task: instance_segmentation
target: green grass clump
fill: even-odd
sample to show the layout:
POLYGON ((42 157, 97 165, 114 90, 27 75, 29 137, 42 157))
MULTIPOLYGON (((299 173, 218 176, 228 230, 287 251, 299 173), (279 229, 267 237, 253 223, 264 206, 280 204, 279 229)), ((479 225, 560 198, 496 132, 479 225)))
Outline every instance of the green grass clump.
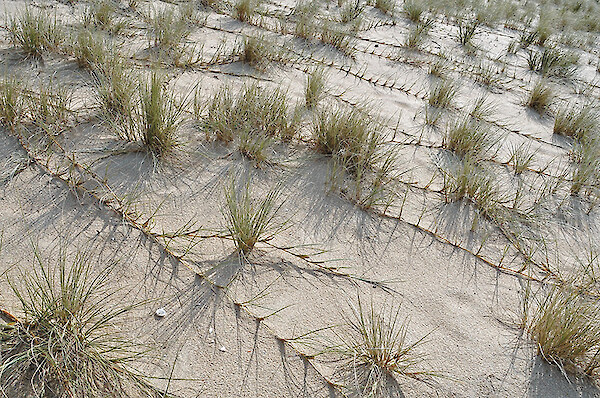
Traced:
POLYGON ((579 107, 575 105, 569 105, 561 108, 556 115, 553 130, 554 134, 558 134, 577 139, 581 139, 592 136, 592 134, 596 132, 598 128, 599 115, 596 109, 590 105, 579 107))
POLYGON ((406 0, 403 4, 403 10, 409 20, 416 23, 420 21, 422 15, 426 10, 422 2, 414 0, 406 0))
POLYGON ((0 122, 4 125, 13 128, 18 125, 22 118, 26 108, 26 98, 23 94, 23 84, 20 79, 13 76, 8 77, 5 77, 0 80, 0 122))
POLYGON ((239 134, 246 131, 264 136, 277 137, 287 140, 292 139, 298 132, 298 116, 289 104, 286 93, 279 89, 262 88, 256 84, 246 86, 236 93, 232 93, 230 88, 224 87, 213 96, 206 106, 207 111, 201 121, 208 138, 213 137, 219 141, 228 142, 234 141, 239 134))
POLYGON ((71 113, 70 104, 71 104, 72 94, 69 88, 52 81, 40 86, 38 92, 34 93, 30 96, 31 106, 31 116, 34 123, 39 126, 57 126, 65 123, 71 113))
POLYGON ((342 376, 341 384, 348 393, 348 396, 375 397, 393 396, 398 388, 396 378, 406 378, 421 379, 426 377, 437 376, 435 372, 426 370, 425 366, 426 356, 420 351, 422 346, 426 343, 427 335, 413 341, 409 337, 409 323, 408 318, 402 318, 398 307, 394 308, 388 312, 378 311, 373 304, 368 308, 364 308, 359 299, 358 307, 352 309, 352 314, 347 319, 347 333, 337 333, 340 341, 328 350, 333 353, 341 364, 342 376))
POLYGON ((464 200, 468 200, 475 204, 481 213, 486 216, 494 216, 500 205, 500 196, 497 184, 494 178, 484 169, 478 167, 477 160, 468 157, 464 157, 457 165, 441 171, 443 174, 443 186, 442 191, 446 202, 449 203, 464 200))
POLYGON ((395 0, 375 0, 374 5, 375 8, 379 10, 383 13, 392 16, 394 15, 395 7, 396 9, 396 4, 395 0))
POLYGON ((155 71, 148 81, 140 87, 140 95, 141 119, 139 125, 141 136, 141 141, 148 151, 154 155, 160 157, 170 152, 178 145, 177 134, 177 130, 181 123, 186 101, 178 102, 173 93, 169 91, 164 87, 164 82, 155 71))
POLYGON ((235 49, 233 55, 238 57, 243 62, 253 67, 258 70, 263 71, 267 68, 270 62, 276 62, 285 63, 287 60, 285 50, 286 49, 268 39, 265 35, 260 35, 258 36, 244 36, 239 46, 235 49))
POLYGON ((95 67, 95 83, 94 87, 96 100, 99 104, 102 112, 108 120, 116 118, 118 124, 124 119, 131 121, 134 117, 133 115, 137 97, 136 88, 136 80, 132 75, 131 66, 122 58, 115 54, 107 56, 103 62, 95 67))
POLYGON ((324 70, 321 68, 317 68, 310 73, 307 77, 306 85, 305 90, 305 103, 307 108, 311 109, 315 107, 319 102, 322 98, 324 94, 325 82, 326 79, 324 70))
POLYGON ((261 1, 257 0, 238 0, 234 7, 234 15, 239 21, 244 22, 250 22, 258 9, 261 5, 261 1))
POLYGON ((336 49, 345 55, 349 56, 353 56, 356 50, 354 44, 354 36, 330 23, 323 23, 321 28, 320 37, 321 42, 329 45, 336 49))
POLYGON ((281 206, 277 204, 279 193, 277 189, 271 190, 264 195, 261 195, 262 199, 253 198, 250 180, 240 187, 237 186, 235 179, 232 179, 230 184, 226 187, 225 192, 226 206, 224 212, 228 230, 232 238, 239 253, 245 256, 249 254, 254 248, 257 243, 269 241, 283 228, 283 225, 275 223, 275 218, 281 206))
POLYGON ((10 18, 8 30, 11 43, 16 46, 20 47, 23 52, 28 56, 39 58, 43 56, 47 52, 59 50, 66 37, 64 30, 55 17, 51 17, 46 14, 41 12, 37 13, 32 12, 28 7, 21 13, 15 17, 10 18))
POLYGON ((573 170, 571 186, 570 190, 573 195, 587 194, 588 196, 592 194, 597 194, 600 186, 599 175, 600 177, 600 143, 597 138, 593 139, 588 138, 576 143, 572 156, 575 161, 575 166, 573 170))
POLYGON ((149 18, 151 29, 149 30, 150 38, 153 46, 167 55, 172 56, 180 55, 181 51, 181 43, 188 37, 191 32, 188 22, 183 13, 172 9, 166 9, 162 11, 154 11, 154 14, 149 18))
POLYGON ((541 299, 536 304, 527 317, 525 324, 529 337, 535 342, 539 355, 548 362, 558 366, 561 370, 582 373, 590 376, 595 375, 600 368, 600 307, 597 302, 581 296, 574 290, 564 287, 554 287, 541 299))
POLYGON ((126 326, 124 317, 136 306, 110 305, 111 299, 116 299, 116 291, 109 288, 108 283, 112 266, 96 273, 85 256, 79 255, 70 266, 62 255, 56 266, 46 265, 36 253, 35 265, 23 271, 18 279, 9 279, 10 285, 20 307, 17 322, 0 323, 0 386, 4 396, 16 397, 57 398, 80 397, 135 398, 159 398, 165 395, 149 385, 146 380, 128 366, 132 361, 143 356, 143 352, 133 343, 123 338, 122 330, 126 326))
POLYGON ((508 162, 513 168, 516 175, 522 174, 525 170, 529 169, 535 158, 535 152, 530 152, 530 145, 522 144, 518 146, 513 146, 510 151, 510 157, 508 162))
POLYGON ((404 44, 405 47, 413 49, 419 48, 423 42, 428 32, 431 25, 429 22, 420 22, 410 27, 408 35, 404 44))
POLYGON ((570 77, 574 74, 577 68, 579 57, 574 53, 552 48, 545 48, 542 52, 530 51, 528 57, 528 63, 530 70, 534 71, 544 76, 570 77))
POLYGON ((479 22, 475 19, 469 20, 471 19, 465 19, 460 21, 458 26, 459 28, 458 37, 460 44, 464 46, 471 45, 473 37, 477 34, 477 29, 479 26, 479 22))
POLYGON ((312 134, 317 148, 320 152, 331 155, 337 161, 351 174, 355 174, 362 170, 375 168, 380 159, 378 152, 383 143, 383 139, 376 128, 372 120, 357 110, 351 110, 324 108, 319 113, 314 121, 312 134))
POLYGON ((83 30, 78 34, 72 50, 74 56, 79 67, 90 70, 92 72, 102 67, 105 62, 107 57, 106 44, 101 38, 94 36, 89 30, 83 30))
POLYGON ((553 90, 549 87, 545 81, 539 80, 534 86, 529 93, 525 100, 524 104, 530 108, 534 110, 541 115, 547 114, 550 112, 551 108, 554 98, 554 94, 553 90))
POLYGON ((361 15, 364 10, 364 5, 360 1, 356 0, 346 0, 342 7, 340 11, 340 23, 348 23, 352 21, 356 21, 361 15))
POLYGON ((443 147, 450 151, 461 157, 468 156, 474 158, 480 158, 493 146, 492 134, 484 123, 478 123, 466 118, 457 121, 450 125, 447 130, 443 140, 443 147))
POLYGON ((458 91, 458 87, 455 82, 446 79, 442 79, 441 81, 431 87, 428 98, 428 105, 439 108, 446 108, 450 106, 452 102, 458 91))

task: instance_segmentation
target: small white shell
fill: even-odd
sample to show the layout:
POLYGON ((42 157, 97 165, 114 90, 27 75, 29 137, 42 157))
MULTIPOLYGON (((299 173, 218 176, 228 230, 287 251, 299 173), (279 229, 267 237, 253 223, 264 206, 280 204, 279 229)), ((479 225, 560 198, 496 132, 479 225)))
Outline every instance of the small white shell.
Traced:
POLYGON ((155 311, 156 316, 163 318, 162 317, 166 316, 167 313, 165 309, 163 308, 160 308, 155 311))
POLYGON ((227 350, 225 346, 222 346, 218 349, 222 352, 226 352, 227 350))

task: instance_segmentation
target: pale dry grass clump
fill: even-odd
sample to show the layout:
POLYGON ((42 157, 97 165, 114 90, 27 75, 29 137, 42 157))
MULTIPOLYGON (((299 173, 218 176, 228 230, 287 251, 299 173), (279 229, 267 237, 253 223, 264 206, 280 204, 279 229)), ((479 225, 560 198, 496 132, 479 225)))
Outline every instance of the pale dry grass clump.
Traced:
POLYGON ((426 355, 420 350, 427 341, 427 335, 411 341, 409 337, 409 320, 401 316, 400 307, 393 307, 388 311, 376 310, 373 303, 365 308, 359 299, 357 308, 352 308, 352 313, 347 319, 347 333, 336 333, 339 342, 325 351, 335 356, 340 364, 339 374, 340 383, 350 396, 371 397, 384 397, 395 396, 400 390, 400 385, 402 378, 408 378, 423 380, 439 374, 426 368, 426 355))
POLYGON ((543 80, 538 80, 530 91, 528 95, 525 99, 524 104, 525 105, 534 110, 541 115, 544 115, 550 113, 552 104, 554 100, 554 93, 551 87, 543 80))
POLYGON ((157 398, 166 396, 154 388, 141 376, 128 366, 132 361, 143 356, 144 352, 140 347, 123 338, 122 332, 124 318, 136 305, 123 306, 109 304, 111 299, 116 298, 116 291, 108 286, 109 276, 113 267, 108 267, 98 273, 94 272, 87 257, 80 254, 72 264, 67 264, 63 254, 56 265, 45 264, 37 252, 34 266, 23 270, 19 278, 9 279, 10 286, 20 305, 20 313, 14 322, 0 323, 0 390, 7 396, 14 397, 19 396, 37 398, 97 397, 118 398, 157 398))
POLYGON ((567 105, 558 110, 555 119, 553 130, 554 134, 558 134, 577 139, 582 139, 586 137, 590 137, 597 132, 598 127, 599 115, 597 109, 591 105, 580 106, 574 105, 567 105))
POLYGON ((324 94, 326 77, 324 69, 320 68, 316 68, 307 77, 305 89, 305 104, 307 108, 311 109, 317 106, 321 99, 323 98, 324 94))
POLYGON ((530 70, 534 71, 544 76, 554 76, 566 78, 572 76, 575 72, 578 66, 579 58, 576 53, 561 50, 554 48, 544 48, 544 50, 540 52, 532 51, 529 52, 528 63, 530 70))
POLYGON ((431 87, 429 92, 428 99, 428 105, 439 108, 446 108, 450 106, 458 91, 458 87, 456 83, 450 80, 446 79, 442 79, 436 84, 431 87))
POLYGON ((43 12, 33 12, 31 9, 27 8, 15 17, 10 17, 8 26, 9 38, 12 44, 19 47, 26 55, 37 58, 42 57, 45 53, 53 51, 58 51, 66 38, 66 34, 63 28, 56 18, 49 15, 43 12))
POLYGON ((135 108, 137 101, 137 84, 136 79, 133 75, 131 66, 126 60, 115 54, 109 54, 104 58, 100 64, 93 64, 94 77, 95 83, 94 87, 96 100, 99 104, 104 117, 109 120, 116 118, 119 124, 123 119, 131 121, 134 117, 135 108))
POLYGON ((81 30, 78 34, 72 47, 72 52, 79 67, 94 72, 101 68, 104 64, 108 56, 107 44, 103 39, 87 30, 81 30))
POLYGON ((443 147, 461 157, 468 156, 472 158, 482 158, 494 144, 493 135, 489 128, 483 123, 478 123, 467 118, 460 119, 449 125, 443 140, 443 147))
POLYGON ((571 186, 570 190, 572 195, 580 195, 585 194, 589 197, 593 195, 599 196, 600 180, 600 143, 597 137, 593 138, 588 138, 576 143, 572 153, 575 163, 571 178, 571 186))
POLYGON ((585 374, 589 376, 595 376, 600 368, 600 307, 597 302, 584 297, 575 290, 567 287, 553 287, 530 309, 524 322, 526 330, 530 338, 535 342, 540 356, 550 363, 558 366, 563 372, 568 371, 585 374))
POLYGON ((256 36, 244 36, 241 42, 233 51, 233 57, 237 57, 243 62, 251 66, 260 71, 265 71, 271 62, 278 62, 284 64, 286 63, 289 57, 287 53, 286 48, 271 40, 263 34, 256 36))

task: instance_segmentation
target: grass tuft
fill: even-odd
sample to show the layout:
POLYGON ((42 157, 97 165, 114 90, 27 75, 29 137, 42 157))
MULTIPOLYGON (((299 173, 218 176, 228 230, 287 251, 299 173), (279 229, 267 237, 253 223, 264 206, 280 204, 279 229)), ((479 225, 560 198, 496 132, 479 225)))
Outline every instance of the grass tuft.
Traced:
POLYGON ((4 125, 13 128, 18 125, 24 114, 26 107, 26 101, 22 92, 23 88, 23 84, 20 79, 13 76, 5 77, 0 80, 0 122, 4 125))
POLYGON ((23 52, 28 56, 38 58, 42 57, 45 53, 58 50, 64 41, 66 37, 64 30, 55 17, 51 17, 44 13, 40 12, 33 12, 28 7, 16 17, 10 18, 8 30, 11 43, 16 46, 20 47, 23 52))
POLYGON ((231 183, 226 186, 225 192, 226 206, 224 212, 228 230, 232 238, 239 253, 245 256, 249 254, 254 248, 257 243, 268 241, 272 239, 277 233, 283 229, 283 225, 275 223, 275 218, 281 206, 277 204, 278 198, 280 193, 278 189, 271 190, 259 199, 253 198, 251 190, 251 182, 247 181, 242 187, 237 186, 235 179, 231 179, 231 183))
POLYGON ((157 398, 165 395, 152 387, 140 376, 127 365, 144 354, 136 345, 123 338, 118 325, 135 306, 108 306, 109 299, 114 297, 116 292, 108 288, 109 277, 112 267, 108 267, 96 274, 84 255, 78 255, 72 265, 68 265, 63 254, 55 266, 46 265, 36 253, 35 266, 24 271, 18 280, 9 280, 10 286, 20 305, 22 314, 17 322, 2 325, 3 332, 0 336, 0 382, 4 396, 27 396, 45 398, 75 396, 80 397, 141 398, 157 398))
POLYGON ((559 287, 554 287, 541 299, 536 304, 527 316, 526 327, 529 336, 536 344, 540 356, 550 363, 558 366, 563 372, 567 371, 586 374, 590 376, 595 374, 600 368, 600 307, 597 302, 592 301, 579 295, 577 291, 559 287))
POLYGON ((307 76, 307 80, 305 90, 305 103, 307 108, 311 109, 318 105, 324 94, 326 77, 324 69, 320 68, 316 68, 307 76))
POLYGON ((415 23, 419 22, 423 13, 426 11, 424 6, 422 2, 415 0, 406 0, 403 5, 403 10, 409 20, 415 23))
POLYGON ((347 321, 348 332, 344 334, 337 333, 340 343, 330 349, 340 360, 342 367, 342 384, 351 396, 372 397, 395 396, 392 392, 398 389, 396 378, 413 378, 418 380, 437 375, 437 373, 423 369, 427 357, 420 350, 427 340, 427 335, 413 341, 409 339, 409 318, 402 318, 398 307, 390 309, 389 313, 376 310, 373 303, 366 309, 359 300, 357 308, 352 308, 352 312, 347 321))
POLYGON ((447 79, 443 79, 431 87, 428 98, 428 105, 439 108, 446 108, 450 106, 452 102, 458 91, 458 87, 455 82, 447 79))
POLYGON ((580 58, 574 53, 552 48, 545 48, 542 52, 532 51, 528 52, 528 63, 529 69, 538 73, 544 76, 554 76, 566 78, 572 76, 575 72, 580 58))
POLYGON ((590 136, 598 130, 598 123, 600 116, 594 107, 590 105, 579 107, 575 105, 569 105, 560 109, 556 115, 553 130, 554 134, 558 134, 577 139, 583 139, 590 136))
POLYGON ((525 105, 534 110, 541 115, 549 114, 554 99, 554 95, 553 91, 547 84, 544 80, 538 80, 534 86, 529 93, 525 100, 524 105, 525 105))
POLYGON ((492 134, 485 124, 472 121, 465 117, 463 120, 458 120, 449 126, 444 137, 442 145, 448 150, 461 157, 468 156, 472 158, 480 158, 493 146, 492 134))

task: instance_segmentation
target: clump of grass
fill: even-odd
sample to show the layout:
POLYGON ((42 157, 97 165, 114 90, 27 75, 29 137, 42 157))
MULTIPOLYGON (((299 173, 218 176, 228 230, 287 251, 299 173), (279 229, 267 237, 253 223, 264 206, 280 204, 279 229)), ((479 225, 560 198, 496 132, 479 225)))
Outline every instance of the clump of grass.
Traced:
POLYGON ((13 128, 18 125, 24 114, 26 107, 26 100, 23 94, 23 85, 22 81, 14 76, 9 76, 1 79, 0 82, 0 122, 4 125, 13 128))
POLYGON ((96 99, 100 105, 102 111, 108 119, 118 118, 117 124, 124 119, 132 120, 136 99, 136 81, 131 75, 131 68, 125 60, 114 54, 106 58, 104 62, 96 68, 95 79, 95 95, 96 99))
POLYGON ((472 40, 476 33, 479 26, 479 22, 475 19, 464 19, 460 21, 458 26, 459 30, 458 38, 461 45, 465 46, 472 45, 472 40))
POLYGON ((395 10, 396 4, 395 0, 375 0, 374 5, 374 7, 382 12, 391 16, 393 16, 395 10))
POLYGON ((355 174, 361 170, 374 169, 379 160, 378 152, 383 140, 374 125, 372 120, 357 110, 350 110, 323 108, 314 121, 312 134, 317 148, 320 152, 331 155, 348 173, 355 174))
POLYGON ((234 51, 234 56, 238 56, 241 61, 259 70, 265 70, 270 62, 278 62, 285 63, 286 61, 285 49, 280 47, 263 35, 257 36, 245 36, 239 46, 234 51))
POLYGON ((242 22, 250 22, 261 4, 261 1, 257 0, 238 0, 234 7, 234 14, 237 19, 242 22))
POLYGON ((96 274, 85 255, 78 255, 72 265, 68 265, 63 254, 55 266, 45 264, 37 254, 35 264, 21 274, 19 280, 10 279, 9 283, 23 313, 16 322, 3 325, 0 337, 0 380, 5 396, 33 396, 42 398, 76 396, 85 397, 90 396, 118 398, 158 398, 164 396, 127 365, 135 359, 142 357, 143 353, 136 345, 123 337, 124 316, 138 305, 116 307, 109 305, 111 299, 116 299, 116 292, 108 287, 111 266, 96 274))
POLYGON ((245 256, 251 253, 257 243, 268 241, 272 239, 284 228, 284 224, 274 222, 275 218, 281 206, 278 202, 280 191, 276 189, 271 190, 259 199, 253 198, 250 180, 240 187, 237 186, 235 179, 232 179, 225 190, 226 206, 224 212, 228 230, 232 238, 239 253, 245 256))
POLYGON ((543 76, 547 76, 568 77, 574 74, 576 70, 579 58, 575 53, 559 50, 554 48, 545 48, 541 53, 536 51, 530 51, 528 54, 528 63, 530 70, 540 73, 543 76))
POLYGON ((311 109, 315 107, 323 97, 324 93, 326 76, 325 75, 325 71, 321 68, 316 68, 307 77, 306 85, 305 90, 305 103, 307 108, 311 109))
POLYGON ((448 127, 443 140, 443 147, 461 157, 468 156, 473 159, 482 157, 493 145, 492 134, 484 123, 477 123, 466 118, 456 121, 448 127))
POLYGON ((442 171, 443 175, 443 186, 442 191, 446 202, 449 203, 464 200, 466 199, 474 203, 483 215, 491 217, 496 213, 500 205, 500 196, 497 184, 494 178, 484 169, 477 166, 477 160, 465 156, 457 165, 442 171))
POLYGON ((89 30, 82 30, 77 36, 76 41, 73 47, 73 54, 79 67, 93 71, 101 67, 105 62, 107 57, 106 50, 106 43, 101 39, 94 36, 89 30))
POLYGON ((554 134, 558 134, 577 139, 582 139, 586 137, 590 137, 598 128, 599 114, 593 106, 587 105, 580 107, 573 105, 568 105, 561 108, 556 115, 553 130, 554 134))
POLYGON ((450 80, 446 79, 442 79, 430 89, 428 100, 428 105, 439 108, 446 108, 450 106, 453 100, 457 93, 458 89, 456 83, 450 80))
POLYGON ((55 17, 51 17, 44 13, 32 12, 28 7, 24 11, 15 17, 10 18, 8 30, 11 43, 16 46, 20 47, 23 52, 28 56, 39 58, 48 52, 58 50, 66 38, 65 32, 55 17))
POLYGON ((177 134, 177 130, 182 121, 182 118, 185 106, 185 101, 178 102, 173 93, 165 89, 163 80, 155 71, 149 80, 144 84, 140 88, 141 122, 140 120, 141 137, 141 141, 148 151, 154 155, 160 157, 170 152, 178 145, 177 134))
POLYGON ((178 55, 181 51, 181 43, 188 37, 191 32, 190 27, 184 15, 180 12, 173 9, 166 9, 162 11, 154 11, 153 15, 149 18, 151 27, 149 31, 151 40, 154 47, 164 52, 168 55, 178 55))
POLYGON ((582 373, 590 376, 595 374, 600 368, 600 307, 597 303, 582 296, 576 291, 566 287, 554 287, 542 298, 538 300, 534 308, 530 310, 525 322, 526 330, 529 336, 536 344, 540 356, 550 363, 556 365, 563 371, 582 373))
POLYGON ((67 87, 61 85, 51 81, 40 86, 38 92, 31 95, 31 113, 34 123, 39 126, 47 126, 63 124, 67 121, 70 113, 71 93, 67 87))
POLYGON ((479 64, 475 76, 476 81, 481 84, 488 87, 494 87, 500 85, 501 77, 500 73, 498 69, 494 64, 481 61, 479 64))
POLYGON ((543 80, 538 80, 527 96, 524 103, 525 105, 534 110, 541 115, 549 113, 554 99, 554 95, 553 91, 549 85, 543 80))
POLYGON ((229 87, 223 87, 212 98, 206 106, 206 113, 202 118, 202 127, 208 137, 227 143, 238 140, 241 153, 254 160, 259 161, 265 158, 263 150, 267 148, 272 138, 278 137, 288 141, 297 134, 299 114, 296 110, 292 111, 285 92, 279 89, 271 90, 262 88, 255 84, 246 86, 237 93, 233 93, 229 87))
POLYGON ((535 158, 535 152, 530 152, 530 145, 522 144, 518 146, 513 146, 510 151, 510 157, 507 164, 513 165, 512 166, 516 175, 522 174, 525 170, 529 169, 535 158))
POLYGON ((357 308, 352 308, 352 313, 347 319, 347 333, 337 333, 340 342, 327 350, 333 353, 341 364, 342 384, 351 396, 372 397, 390 396, 391 391, 398 389, 396 378, 411 378, 420 380, 428 377, 437 376, 436 372, 425 369, 426 355, 421 352, 421 348, 427 341, 427 335, 413 341, 409 337, 409 318, 402 318, 399 307, 391 308, 389 313, 376 310, 373 303, 366 309, 359 300, 357 308))
POLYGON ((425 11, 425 9, 422 2, 414 0, 406 0, 403 5, 403 10, 409 20, 416 23, 420 21, 422 15, 425 11))
POLYGON ((600 144, 597 139, 585 139, 575 145, 573 156, 575 160, 576 164, 572 174, 572 179, 570 191, 574 195, 579 195, 583 193, 590 195, 598 192, 600 171, 600 157, 597 156, 600 151, 600 144))
POLYGON ((357 20, 361 15, 364 10, 364 7, 359 0, 347 0, 342 7, 340 11, 340 23, 348 23, 357 20))
POLYGON ((102 0, 94 3, 88 7, 83 17, 83 22, 84 26, 102 29, 116 35, 125 27, 125 23, 116 19, 117 5, 116 3, 110 0, 102 0))
POLYGON ((406 40, 404 44, 405 47, 413 49, 420 47, 431 25, 429 22, 420 22, 413 26, 409 29, 409 33, 406 40))
POLYGON ((445 58, 441 57, 436 57, 436 58, 429 66, 429 74, 440 78, 444 78, 448 72, 448 62, 445 58))
POLYGON ((355 52, 354 41, 354 37, 348 33, 343 30, 338 28, 330 23, 323 23, 320 34, 320 40, 324 43, 330 45, 344 54, 348 56, 352 56, 355 52))

